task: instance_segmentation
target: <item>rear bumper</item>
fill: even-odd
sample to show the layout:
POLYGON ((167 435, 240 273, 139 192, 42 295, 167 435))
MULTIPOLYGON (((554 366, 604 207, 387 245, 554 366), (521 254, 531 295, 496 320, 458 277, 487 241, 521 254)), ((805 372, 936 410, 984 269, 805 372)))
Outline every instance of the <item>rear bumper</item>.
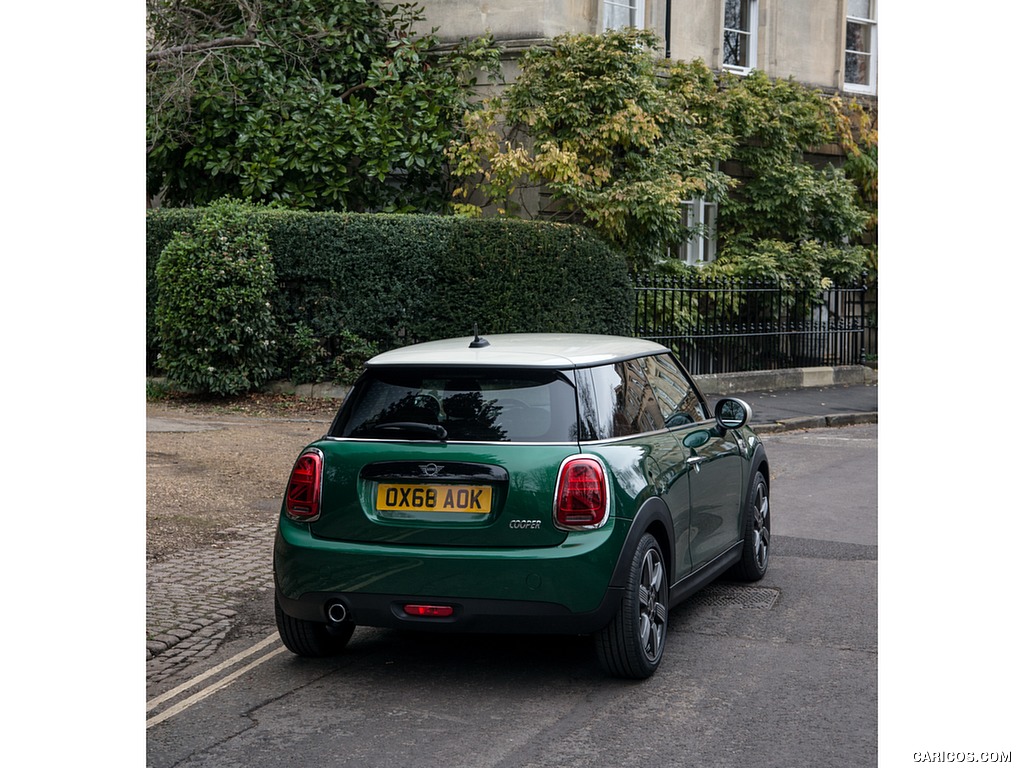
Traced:
POLYGON ((481 549, 397 546, 330 541, 313 538, 306 526, 282 520, 275 542, 274 568, 277 597, 283 611, 292 617, 326 623, 326 607, 334 601, 344 604, 348 619, 363 626, 469 632, 584 634, 599 630, 613 618, 622 598, 622 586, 610 583, 620 554, 626 527, 613 519, 601 530, 570 534, 561 546, 530 549, 481 549), (443 618, 412 617, 403 610, 408 603, 451 606, 453 615, 443 618))
POLYGON ((591 634, 606 626, 614 616, 622 597, 622 588, 609 588, 597 610, 584 613, 571 613, 565 606, 542 602, 361 593, 323 592, 306 593, 295 599, 284 597, 278 588, 277 597, 283 611, 290 616, 310 621, 328 623, 326 607, 336 602, 344 605, 348 618, 357 625, 399 629, 446 632, 532 634, 591 634), (409 603, 452 606, 453 615, 445 618, 427 618, 410 616, 403 609, 409 603))

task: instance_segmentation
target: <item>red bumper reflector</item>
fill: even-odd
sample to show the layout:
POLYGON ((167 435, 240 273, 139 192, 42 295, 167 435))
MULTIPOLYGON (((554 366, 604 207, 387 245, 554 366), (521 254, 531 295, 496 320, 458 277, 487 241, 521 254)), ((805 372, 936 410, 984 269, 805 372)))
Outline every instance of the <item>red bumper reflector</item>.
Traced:
POLYGON ((440 618, 445 618, 453 615, 454 611, 453 606, 420 605, 416 604, 406 604, 403 609, 408 615, 419 617, 440 618))

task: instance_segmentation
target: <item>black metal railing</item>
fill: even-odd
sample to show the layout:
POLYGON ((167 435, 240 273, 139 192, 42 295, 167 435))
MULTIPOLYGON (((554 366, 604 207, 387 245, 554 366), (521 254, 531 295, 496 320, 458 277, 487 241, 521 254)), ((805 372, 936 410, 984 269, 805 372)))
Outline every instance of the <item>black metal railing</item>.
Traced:
POLYGON ((637 275, 634 280, 636 292, 635 336, 660 342, 674 351, 692 374, 710 374, 801 367, 863 364, 877 357, 877 319, 875 290, 867 284, 867 275, 854 285, 804 285, 739 278, 707 279, 692 275, 672 276, 637 275))

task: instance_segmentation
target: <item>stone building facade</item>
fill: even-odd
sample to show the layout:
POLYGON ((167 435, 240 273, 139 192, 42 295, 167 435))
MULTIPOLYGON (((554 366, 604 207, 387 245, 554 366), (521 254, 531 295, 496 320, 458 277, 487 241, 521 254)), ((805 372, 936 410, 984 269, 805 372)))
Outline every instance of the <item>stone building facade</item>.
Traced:
POLYGON ((662 52, 672 60, 701 59, 715 71, 729 70, 740 74, 755 68, 774 78, 789 78, 826 91, 857 95, 862 100, 871 100, 877 92, 878 66, 878 0, 517 0, 513 2, 488 0, 422 0, 427 27, 436 27, 443 40, 452 42, 490 32, 514 60, 515 53, 563 33, 595 33, 610 28, 629 26, 644 27, 656 32, 663 42, 662 52))

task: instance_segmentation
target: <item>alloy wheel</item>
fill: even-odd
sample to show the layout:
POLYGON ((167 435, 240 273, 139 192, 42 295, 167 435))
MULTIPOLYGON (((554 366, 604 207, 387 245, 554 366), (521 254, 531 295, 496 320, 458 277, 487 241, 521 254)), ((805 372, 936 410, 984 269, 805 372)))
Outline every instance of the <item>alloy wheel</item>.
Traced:
POLYGON ((770 538, 770 518, 769 499, 766 484, 762 481, 757 484, 753 501, 753 552, 758 569, 764 570, 767 562, 770 538))
POLYGON ((656 549, 650 548, 644 555, 638 587, 639 617, 639 637, 648 661, 655 662, 660 657, 667 627, 666 591, 665 570, 661 557, 656 549))

